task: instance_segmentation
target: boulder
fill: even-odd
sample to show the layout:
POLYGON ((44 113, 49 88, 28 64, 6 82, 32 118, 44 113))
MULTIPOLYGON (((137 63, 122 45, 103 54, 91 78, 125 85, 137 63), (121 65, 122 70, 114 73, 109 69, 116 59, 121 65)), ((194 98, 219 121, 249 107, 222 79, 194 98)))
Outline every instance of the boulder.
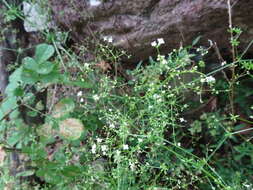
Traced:
MULTIPOLYGON (((50 0, 54 21, 63 29, 70 32, 72 39, 79 44, 84 44, 86 38, 92 38, 96 43, 107 39, 116 47, 122 48, 132 55, 130 62, 146 59, 151 55, 155 55, 156 51, 151 45, 151 42, 159 38, 163 38, 165 42, 161 47, 161 52, 166 53, 177 47, 190 45, 196 37, 202 36, 199 45, 208 46, 208 40, 216 42, 222 53, 229 54, 230 46, 228 29, 229 25, 228 20, 228 7, 227 0, 60 0, 50 0)), ((253 1, 249 0, 231 0, 233 20, 233 25, 242 29, 240 48, 242 52, 248 44, 253 38, 253 23, 251 19, 253 16, 253 1)), ((252 52, 252 47, 248 52, 252 52)))

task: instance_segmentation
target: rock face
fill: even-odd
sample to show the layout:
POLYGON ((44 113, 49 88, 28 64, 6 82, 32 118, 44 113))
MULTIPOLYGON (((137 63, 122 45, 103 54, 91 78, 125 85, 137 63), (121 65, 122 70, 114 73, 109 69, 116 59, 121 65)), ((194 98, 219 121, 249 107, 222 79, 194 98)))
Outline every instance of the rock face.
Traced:
MULTIPOLYGON (((201 35, 200 44, 208 46, 208 39, 217 42, 218 46, 222 52, 229 53, 229 46, 228 19, 227 0, 99 0, 60 0, 50 0, 52 11, 57 25, 68 31, 71 31, 71 35, 74 41, 82 44, 85 38, 89 37, 96 41, 100 41, 105 37, 112 37, 112 42, 114 46, 123 48, 132 54, 132 59, 128 61, 135 61, 145 59, 149 56, 155 54, 155 50, 151 47, 150 43, 158 38, 164 38, 166 43, 160 47, 163 54, 177 48, 181 45, 190 45, 195 38, 201 35)), ((233 25, 239 27, 244 31, 241 37, 241 47, 242 52, 253 37, 253 24, 252 20, 253 14, 253 0, 231 0, 233 12, 233 25)))

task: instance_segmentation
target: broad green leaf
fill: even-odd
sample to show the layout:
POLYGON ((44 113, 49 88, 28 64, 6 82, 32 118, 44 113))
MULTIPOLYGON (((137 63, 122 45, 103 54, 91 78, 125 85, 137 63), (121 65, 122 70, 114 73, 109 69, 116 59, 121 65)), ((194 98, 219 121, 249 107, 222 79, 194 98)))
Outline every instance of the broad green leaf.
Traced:
POLYGON ((22 133, 18 132, 16 132, 12 133, 12 135, 7 139, 7 143, 11 146, 13 146, 19 142, 21 139, 22 141, 23 136, 22 133))
POLYGON ((21 67, 17 69, 10 75, 9 82, 8 86, 7 86, 5 91, 8 96, 13 95, 14 92, 17 87, 19 87, 19 84, 21 80, 22 68, 23 67, 21 67))
POLYGON ((56 105, 55 104, 52 112, 52 116, 55 118, 60 118, 65 115, 68 114, 74 110, 75 106, 75 105, 74 101, 70 98, 65 98, 61 99, 56 105))
POLYGON ((17 119, 19 117, 20 113, 18 109, 17 109, 13 111, 9 114, 9 118, 12 120, 17 119))
POLYGON ((35 73, 37 72, 30 71, 24 68, 21 76, 22 81, 26 83, 27 84, 33 84, 39 81, 39 78, 40 80, 39 74, 35 73))
POLYGON ((38 69, 38 65, 34 59, 30 57, 25 57, 23 60, 24 68, 28 69, 29 70, 36 71, 38 69))
POLYGON ((76 140, 80 138, 84 130, 84 128, 82 122, 80 120, 73 118, 69 118, 64 120, 59 123, 60 135, 69 140, 76 140))
POLYGON ((54 51, 55 51, 53 46, 52 45, 44 44, 40 44, 38 45, 37 46, 35 52, 35 59, 38 64, 40 64, 48 60, 54 53, 54 51))
POLYGON ((10 79, 9 77, 10 82, 19 82, 21 79, 22 67, 20 67, 14 71, 10 76, 10 79))
POLYGON ((54 71, 52 72, 48 73, 50 74, 42 75, 40 77, 40 81, 44 83, 52 83, 50 84, 54 83, 59 82, 60 74, 58 71, 54 71))
POLYGON ((48 74, 53 71, 54 67, 54 64, 52 62, 46 61, 44 62, 39 64, 37 69, 36 72, 40 74, 48 74))
POLYGON ((16 97, 12 96, 7 98, 6 99, 1 105, 0 109, 4 115, 8 114, 11 110, 16 108, 17 106, 17 101, 16 97))

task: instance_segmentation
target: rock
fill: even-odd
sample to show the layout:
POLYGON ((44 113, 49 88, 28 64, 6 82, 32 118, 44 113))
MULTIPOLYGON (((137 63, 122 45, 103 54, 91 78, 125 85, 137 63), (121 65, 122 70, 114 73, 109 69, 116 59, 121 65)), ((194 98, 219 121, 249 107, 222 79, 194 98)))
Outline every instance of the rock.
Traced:
POLYGON ((54 26, 53 22, 49 21, 49 13, 47 9, 46 10, 45 5, 42 4, 41 1, 37 1, 39 2, 33 3, 23 2, 23 12, 25 17, 24 22, 24 27, 27 33, 28 32, 32 32, 44 30, 48 28, 50 28, 54 26))
POLYGON ((99 0, 91 0, 89 1, 91 6, 97 6, 101 4, 102 2, 99 0))
MULTIPOLYGON (((155 55, 156 51, 150 44, 158 38, 163 38, 166 43, 161 46, 161 52, 166 53, 183 45, 190 45, 195 38, 201 35, 200 45, 208 46, 208 39, 217 42, 218 46, 222 53, 226 54, 230 54, 229 49, 230 49, 228 27, 228 19, 227 0, 126 0, 99 0, 91 0, 87 1, 73 0, 64 0, 60 1, 56 0, 50 0, 51 6, 57 25, 68 31, 71 31, 71 35, 74 41, 81 45, 86 37, 92 38, 96 41, 103 41, 104 37, 111 37, 113 46, 125 49, 128 53, 132 54, 131 62, 146 59, 151 55, 155 55)), ((240 27, 244 32, 241 38, 240 48, 242 52, 253 37, 253 22, 251 22, 253 5, 253 1, 247 0, 230 0, 233 7, 233 21, 234 26, 240 27)), ((249 51, 252 53, 252 47, 249 51)))

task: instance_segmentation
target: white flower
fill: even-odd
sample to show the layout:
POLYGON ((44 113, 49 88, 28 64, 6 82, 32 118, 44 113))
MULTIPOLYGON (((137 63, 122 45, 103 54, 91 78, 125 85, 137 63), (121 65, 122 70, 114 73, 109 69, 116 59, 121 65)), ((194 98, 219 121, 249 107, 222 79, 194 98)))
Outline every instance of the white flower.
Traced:
POLYGON ((206 77, 206 82, 215 82, 215 78, 213 76, 210 76, 206 77))
POLYGON ((97 138, 97 142, 100 143, 102 142, 102 139, 101 138, 97 138))
POLYGON ((104 36, 103 39, 105 41, 111 43, 113 42, 113 40, 112 36, 104 36))
POLYGON ((94 155, 96 152, 96 144, 92 145, 92 147, 91 151, 94 155))
POLYGON ((138 137, 138 141, 139 143, 143 142, 143 139, 139 138, 138 137))
POLYGON ((154 93, 153 98, 158 99, 162 96, 159 96, 161 95, 155 94, 154 93))
POLYGON ((223 61, 221 64, 221 66, 224 66, 226 63, 226 61, 223 61))
POLYGON ((126 144, 124 144, 123 147, 124 150, 128 150, 129 148, 130 147, 126 144))
POLYGON ((206 79, 205 78, 201 78, 200 81, 202 83, 206 82, 206 79))
POLYGON ((83 103, 84 101, 83 97, 82 99, 81 97, 80 102, 83 103))
MULTIPOLYGON (((89 69, 90 65, 89 63, 84 63, 83 65, 84 69, 89 69)), ((81 80, 82 81, 84 81, 83 77, 81 80)))
POLYGON ((180 141, 179 143, 178 141, 177 146, 179 146, 180 148, 181 144, 180 141))
POLYGON ((187 121, 183 118, 179 118, 180 122, 185 122, 187 121))
POLYGON ((96 101, 100 100, 99 99, 99 96, 97 95, 93 95, 93 99, 96 101))
POLYGON ((130 169, 133 171, 135 171, 136 167, 134 163, 130 162, 129 165, 130 165, 130 169))
POLYGON ((102 145, 101 148, 102 151, 105 152, 109 149, 108 148, 107 145, 102 145))
POLYGON ((113 39, 111 35, 108 39, 108 42, 111 43, 113 42, 113 39))
POLYGON ((215 78, 213 76, 209 76, 205 78, 203 78, 199 81, 203 83, 205 82, 210 83, 215 82, 215 78))
POLYGON ((107 150, 107 146, 106 145, 102 145, 101 148, 101 149, 103 152, 107 150))
POLYGON ((157 42, 155 41, 154 40, 151 44, 151 46, 156 47, 157 46, 157 42))
POLYGON ((79 91, 77 94, 78 97, 82 96, 82 91, 79 91))
POLYGON ((159 46, 162 44, 165 44, 165 42, 163 38, 158 38, 157 40, 152 42, 151 45, 152 46, 154 47, 159 46))
POLYGON ((157 39, 158 45, 165 44, 165 42, 163 38, 159 38, 157 39))
POLYGON ((113 129, 115 128, 115 125, 112 123, 108 126, 113 129))

